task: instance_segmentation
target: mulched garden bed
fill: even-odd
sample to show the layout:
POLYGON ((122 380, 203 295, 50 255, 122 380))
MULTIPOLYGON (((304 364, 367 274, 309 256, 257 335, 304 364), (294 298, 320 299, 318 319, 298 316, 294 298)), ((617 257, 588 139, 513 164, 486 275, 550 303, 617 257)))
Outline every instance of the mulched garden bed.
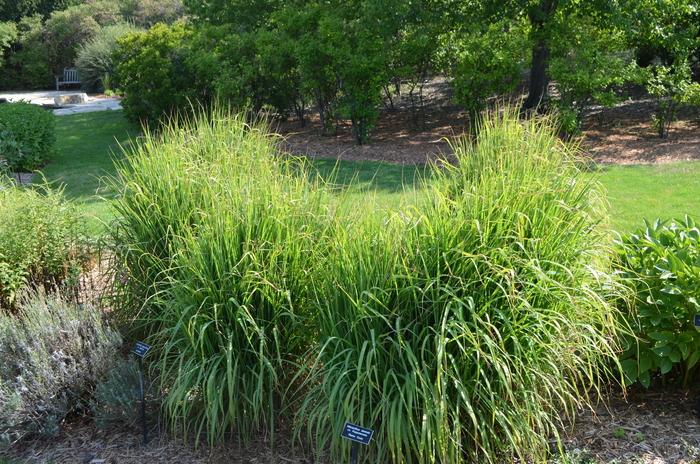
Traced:
MULTIPOLYGON (((606 402, 602 402, 592 411, 581 411, 577 417, 574 425, 566 428, 564 441, 569 464, 599 463, 612 464, 695 464, 700 463, 700 421, 695 410, 697 395, 675 389, 660 391, 629 391, 626 399, 619 393, 613 394, 606 402)), ((276 448, 272 448, 265 437, 261 437, 246 448, 241 448, 234 443, 214 448, 203 446, 196 448, 190 443, 170 437, 164 433, 155 433, 148 446, 142 446, 140 434, 136 431, 99 431, 90 422, 83 421, 65 426, 57 438, 25 442, 4 453, 6 457, 28 463, 89 463, 94 459, 103 459, 109 464, 154 463, 193 463, 302 464, 321 463, 303 455, 300 447, 292 448, 288 442, 288 435, 281 432, 276 436, 276 448)))
POLYGON ((688 464, 700 462, 700 420, 696 412, 697 395, 676 389, 666 389, 657 391, 640 391, 630 390, 626 399, 618 392, 607 399, 607 404, 601 403, 592 411, 584 411, 577 416, 574 426, 566 431, 565 446, 571 455, 581 457, 580 462, 603 463, 688 464))
MULTIPOLYGON (((403 164, 420 164, 451 153, 448 139, 468 131, 469 119, 465 111, 451 102, 449 85, 442 79, 436 79, 424 86, 425 102, 424 115, 417 124, 414 119, 405 99, 397 104, 396 111, 383 110, 367 144, 361 146, 355 145, 348 122, 340 124, 336 136, 322 136, 320 122, 316 116, 311 116, 305 127, 300 127, 299 122, 295 120, 273 123, 271 128, 284 136, 283 147, 290 153, 314 157, 335 159, 380 161, 403 164)), ((672 124, 669 137, 660 139, 651 127, 651 119, 655 106, 654 101, 641 99, 623 102, 612 108, 592 108, 583 121, 582 147, 595 162, 621 164, 648 164, 690 160, 700 160, 700 110, 681 108, 678 121, 672 124)))

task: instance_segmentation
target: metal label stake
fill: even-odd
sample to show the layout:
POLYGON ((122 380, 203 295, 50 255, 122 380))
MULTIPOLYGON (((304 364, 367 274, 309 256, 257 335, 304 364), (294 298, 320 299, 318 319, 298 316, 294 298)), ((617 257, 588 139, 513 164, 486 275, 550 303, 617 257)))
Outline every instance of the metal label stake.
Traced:
POLYGON ((148 433, 146 417, 145 392, 144 370, 143 361, 144 358, 151 348, 151 346, 143 342, 138 341, 133 349, 133 353, 137 356, 139 364, 140 397, 141 403, 140 417, 142 426, 143 441, 143 445, 146 446, 148 442, 148 433))
POLYGON ((350 464, 357 464, 358 460, 360 444, 369 445, 374 432, 374 431, 349 422, 345 422, 341 436, 341 437, 352 441, 350 456, 350 464))

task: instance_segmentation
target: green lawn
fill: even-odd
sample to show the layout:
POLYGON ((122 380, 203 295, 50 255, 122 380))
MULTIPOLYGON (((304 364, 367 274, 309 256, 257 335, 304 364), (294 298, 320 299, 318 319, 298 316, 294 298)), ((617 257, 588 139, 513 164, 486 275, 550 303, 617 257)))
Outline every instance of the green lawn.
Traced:
POLYGON ((650 219, 660 218, 664 219, 681 218, 686 214, 700 219, 700 162, 679 162, 670 164, 603 167, 599 175, 600 180, 607 190, 610 204, 610 212, 613 228, 620 231, 630 231, 641 225, 643 218, 650 219))
MULTIPOLYGON (((121 112, 101 112, 57 117, 57 152, 53 161, 42 172, 51 183, 64 185, 66 195, 83 206, 90 219, 90 226, 93 231, 101 230, 99 225, 113 216, 107 200, 111 193, 105 189, 103 176, 114 173, 113 160, 120 157, 119 143, 124 144, 137 133, 124 119, 121 112)), ((685 213, 700 218, 700 162, 681 162, 677 163, 651 166, 621 166, 603 167, 596 174, 608 190, 612 228, 621 231, 630 231, 642 224, 642 219, 682 217, 685 213)), ((401 166, 378 162, 337 162, 333 160, 313 160, 313 165, 324 178, 332 177, 336 185, 343 186, 355 181, 348 194, 356 196, 358 202, 389 207, 395 205, 414 192, 415 181, 424 174, 424 167, 401 166), (365 195, 367 191, 375 192, 372 196, 365 195)))
POLYGON ((99 230, 102 221, 108 221, 112 216, 108 202, 103 198, 111 196, 104 183, 104 176, 114 173, 114 159, 122 154, 118 144, 127 144, 130 137, 136 135, 136 131, 127 123, 120 111, 114 112, 97 112, 56 117, 57 125, 57 146, 54 158, 42 171, 47 180, 55 185, 64 185, 66 196, 82 205, 90 218, 90 228, 94 231, 99 230))

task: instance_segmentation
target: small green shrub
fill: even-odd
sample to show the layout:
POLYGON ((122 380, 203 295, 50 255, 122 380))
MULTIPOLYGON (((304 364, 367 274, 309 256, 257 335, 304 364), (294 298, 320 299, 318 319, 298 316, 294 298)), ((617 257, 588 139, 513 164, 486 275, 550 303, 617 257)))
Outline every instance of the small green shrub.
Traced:
POLYGON ((652 125, 660 137, 664 139, 668 136, 671 124, 676 120, 678 108, 683 105, 700 105, 700 83, 692 82, 690 63, 686 60, 671 66, 653 66, 648 74, 646 86, 649 93, 656 101, 658 107, 652 117, 652 125))
POLYGON ((636 292, 636 308, 626 316, 638 339, 630 339, 621 360, 628 382, 638 382, 648 388, 654 374, 659 373, 663 375, 673 373, 682 374, 686 380, 700 359, 700 332, 694 326, 694 316, 700 313, 700 230, 692 218, 687 217, 681 221, 647 223, 645 228, 626 236, 619 242, 618 255, 621 267, 636 292))
POLYGON ((69 414, 86 410, 84 399, 114 360, 121 342, 120 336, 105 324, 102 313, 91 306, 77 307, 68 303, 58 295, 48 296, 38 293, 24 297, 16 314, 0 311, 0 443, 8 444, 32 435, 55 435, 63 419, 69 414))
POLYGON ((558 95, 555 105, 559 113, 562 130, 567 135, 575 135, 580 132, 583 115, 588 106, 594 103, 609 106, 619 101, 618 90, 623 84, 636 81, 638 72, 632 53, 623 51, 626 38, 623 31, 613 28, 607 30, 595 25, 589 18, 570 18, 565 27, 559 30, 552 44, 552 56, 549 66, 549 73, 556 85, 558 95))
POLYGON ((81 46, 77 54, 76 65, 81 79, 81 83, 86 90, 91 91, 102 91, 111 90, 108 85, 115 70, 114 55, 117 48, 117 40, 121 37, 138 30, 132 25, 125 23, 120 23, 103 28, 99 35, 93 38, 81 46))
POLYGON ((87 259, 87 248, 82 237, 82 225, 79 214, 73 206, 64 200, 60 191, 52 191, 46 187, 32 188, 19 188, 9 181, 0 179, 0 309, 13 307, 19 294, 28 287, 39 286, 48 290, 64 284, 67 279, 77 276, 81 271, 87 259))
POLYGON ((21 102, 0 105, 0 157, 4 159, 10 170, 15 171, 30 171, 41 167, 51 156, 54 148, 55 140, 55 119, 51 113, 36 105, 21 102))

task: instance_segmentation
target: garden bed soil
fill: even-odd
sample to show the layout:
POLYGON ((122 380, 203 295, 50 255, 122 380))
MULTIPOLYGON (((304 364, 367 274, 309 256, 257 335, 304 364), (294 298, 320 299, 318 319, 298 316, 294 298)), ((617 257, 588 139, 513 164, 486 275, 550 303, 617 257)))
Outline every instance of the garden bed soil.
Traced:
POLYGON ((654 110, 654 102, 642 100, 624 103, 613 108, 601 109, 590 115, 585 122, 583 147, 595 161, 602 163, 629 164, 643 164, 664 163, 680 161, 700 161, 700 110, 683 109, 679 114, 679 120, 672 124, 668 138, 661 139, 651 126, 650 117, 654 110))
POLYGON ((281 433, 275 437, 276 448, 271 447, 269 441, 263 434, 257 437, 246 447, 238 446, 235 442, 211 448, 203 444, 195 446, 193 442, 186 442, 178 438, 174 438, 163 431, 150 433, 148 445, 144 446, 141 434, 135 430, 99 430, 88 419, 64 426, 58 437, 22 442, 4 453, 0 450, 0 456, 26 464, 90 464, 91 462, 109 464, 170 464, 174 463, 189 464, 310 464, 314 461, 299 456, 300 452, 292 448, 284 438, 290 434, 281 433))

